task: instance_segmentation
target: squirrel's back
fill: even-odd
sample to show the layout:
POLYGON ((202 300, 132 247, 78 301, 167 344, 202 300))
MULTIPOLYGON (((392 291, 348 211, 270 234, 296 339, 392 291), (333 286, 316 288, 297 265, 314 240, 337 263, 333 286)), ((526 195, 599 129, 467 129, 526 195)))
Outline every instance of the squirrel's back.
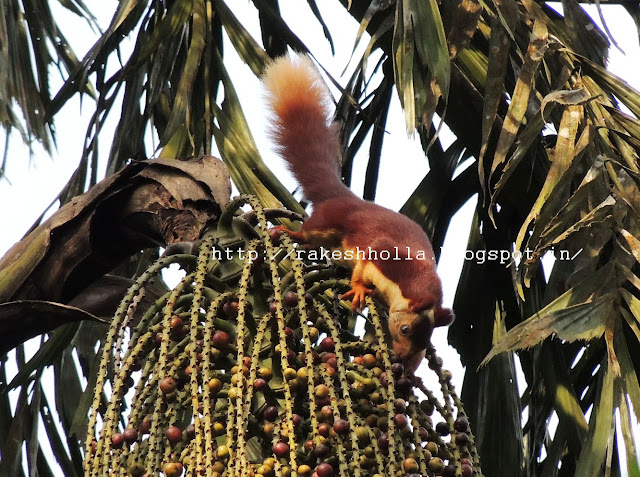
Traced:
POLYGON ((319 73, 309 57, 300 55, 295 57, 286 56, 276 59, 266 68, 263 78, 263 82, 267 90, 267 101, 274 114, 271 132, 279 152, 287 162, 294 175, 302 187, 305 197, 315 204, 342 195, 351 195, 350 191, 341 181, 339 169, 339 140, 337 126, 332 120, 330 96, 319 73))

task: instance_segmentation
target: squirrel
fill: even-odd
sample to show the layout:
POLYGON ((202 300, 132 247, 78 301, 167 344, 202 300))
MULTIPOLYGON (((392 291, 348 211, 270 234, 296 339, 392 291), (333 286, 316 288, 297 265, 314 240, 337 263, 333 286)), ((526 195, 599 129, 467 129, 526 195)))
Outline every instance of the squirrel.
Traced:
POLYGON ((313 205, 312 213, 298 232, 281 227, 275 227, 289 234, 294 240, 315 247, 340 251, 352 273, 350 284, 351 288, 342 298, 352 298, 352 309, 365 307, 365 296, 376 292, 390 308, 388 327, 392 338, 394 351, 403 361, 407 372, 414 373, 424 357, 434 327, 450 325, 454 318, 452 311, 442 307, 442 286, 436 271, 435 258, 431 244, 423 229, 406 216, 357 197, 341 180, 339 159, 340 149, 338 126, 333 120, 331 97, 318 71, 307 55, 282 56, 267 65, 262 78, 266 91, 266 99, 273 116, 269 131, 278 150, 302 188, 303 194, 313 205))

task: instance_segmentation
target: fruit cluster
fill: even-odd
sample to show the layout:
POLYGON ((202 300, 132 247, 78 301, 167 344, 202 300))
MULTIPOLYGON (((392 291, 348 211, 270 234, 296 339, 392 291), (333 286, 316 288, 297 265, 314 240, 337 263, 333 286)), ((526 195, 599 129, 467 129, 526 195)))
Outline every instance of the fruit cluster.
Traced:
POLYGON ((264 212, 252 201, 257 224, 241 228, 246 235, 236 236, 221 218, 221 225, 202 240, 198 256, 165 257, 144 274, 123 302, 107 337, 101 366, 106 372, 98 378, 87 438, 86 475, 188 475, 273 477, 278 476, 324 477, 341 476, 481 476, 479 461, 468 421, 447 372, 433 349, 426 350, 430 367, 440 382, 437 391, 427 389, 420 379, 406 374, 404 367, 389 350, 382 311, 369 299, 366 315, 356 315, 338 298, 346 285, 330 266, 300 261, 288 236, 270 237, 264 212), (181 263, 186 270, 184 279, 149 310, 134 328, 128 320, 146 283, 170 262, 181 263), (257 252, 243 255, 243 260, 214 261, 212 251, 215 246, 257 252), (104 406, 105 377, 110 376, 110 399, 104 406))

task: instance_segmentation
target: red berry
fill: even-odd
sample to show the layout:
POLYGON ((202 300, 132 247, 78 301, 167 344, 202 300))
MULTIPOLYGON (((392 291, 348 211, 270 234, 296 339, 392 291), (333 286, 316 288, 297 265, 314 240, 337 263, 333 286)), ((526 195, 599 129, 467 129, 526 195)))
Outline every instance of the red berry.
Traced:
POLYGON ((382 433, 378 438, 378 446, 379 446, 381 450, 387 450, 389 446, 389 439, 387 434, 386 433, 382 433))
POLYGON ((275 443, 272 448, 274 454, 279 458, 284 458, 288 456, 289 452, 289 445, 284 442, 280 441, 280 442, 275 443))
POLYGON ((330 449, 327 445, 323 444, 317 444, 314 449, 314 453, 318 458, 322 459, 328 455, 329 455, 330 451, 330 449))
POLYGON ((326 437, 328 437, 330 432, 331 427, 329 424, 325 423, 320 423, 318 426, 318 432, 321 436, 326 437))
POLYGON ((195 369, 196 376, 197 375, 200 373, 200 368, 197 364, 193 369, 190 365, 186 367, 184 371, 186 375, 190 377, 194 369, 195 369))
POLYGON ((459 432, 465 432, 467 431, 469 427, 469 423, 467 418, 463 416, 461 416, 456 419, 454 423, 454 429, 459 432))
POLYGON ((296 292, 291 291, 287 291, 284 295, 283 297, 283 301, 285 306, 291 308, 296 307, 298 303, 298 296, 296 292))
POLYGON ((442 477, 455 477, 456 468, 452 465, 447 465, 444 469, 442 475, 442 477))
POLYGON ((166 430, 165 435, 170 444, 174 445, 178 443, 182 440, 182 432, 179 427, 173 426, 171 426, 166 430))
POLYGON ((455 441, 457 445, 462 446, 467 445, 469 442, 469 435, 466 433, 457 433, 455 437, 455 441))
POLYGON ((196 431, 194 424, 189 424, 185 430, 185 435, 188 440, 192 440, 194 437, 195 439, 196 431))
POLYGON ((349 422, 343 419, 339 419, 334 422, 333 428, 336 433, 340 435, 345 434, 349 431, 350 427, 349 422))
POLYGON ((123 435, 119 433, 116 433, 112 435, 112 447, 115 449, 121 449, 125 441, 123 435))
POLYGON ((320 346, 323 351, 329 352, 333 352, 335 349, 335 343, 332 337, 326 337, 321 341, 320 346))
POLYGON ((397 428, 401 429, 405 428, 408 424, 408 420, 406 416, 403 414, 396 414, 394 417, 394 422, 397 427, 397 428))
POLYGON ((254 382, 254 389, 257 391, 261 391, 265 389, 266 387, 266 382, 265 380, 261 378, 257 378, 254 382))
POLYGON ((279 228, 272 228, 270 229, 269 230, 269 236, 271 240, 274 244, 278 243, 282 234, 282 230, 279 228))
POLYGON ((151 426, 151 421, 149 417, 145 418, 145 420, 144 418, 139 427, 139 433, 143 435, 149 434, 151 426))
POLYGON ((324 352, 323 354, 322 352, 321 362, 326 364, 330 367, 336 369, 337 369, 337 357, 335 353, 331 352, 324 352))
POLYGON ((400 394, 410 394, 412 390, 413 386, 413 385, 410 379, 406 378, 402 377, 404 378, 399 378, 396 382, 396 388, 400 394))
POLYGON ((181 339, 188 333, 188 329, 181 318, 177 316, 173 316, 170 323, 170 335, 172 339, 177 340, 181 339))
POLYGON ((321 355, 321 361, 322 363, 326 363, 328 361, 333 358, 336 358, 336 354, 332 352, 326 352, 321 355))
POLYGON ((297 414, 293 414, 292 417, 294 427, 296 428, 301 424, 302 420, 302 418, 297 414))
POLYGON ((264 410, 263 415, 264 419, 270 422, 274 422, 277 419, 278 415, 278 408, 275 406, 269 406, 264 410))
POLYGON ((461 467, 462 473, 462 477, 471 477, 473 473, 473 467, 467 464, 462 464, 461 467))
POLYGON ((225 332, 220 330, 217 330, 214 334, 212 338, 212 342, 215 347, 220 348, 224 348, 228 346, 230 342, 230 338, 228 334, 228 333, 225 332))
MULTIPOLYGON (((312 357, 312 360, 313 364, 318 364, 320 361, 320 357, 318 353, 314 350, 313 349, 311 353, 312 357)), ((305 356, 305 360, 303 362, 307 363, 306 362, 306 354, 305 356)))
POLYGON ((391 370, 394 375, 395 376, 399 376, 403 374, 404 370, 404 365, 401 363, 395 363, 391 365, 391 370))
POLYGON ((176 390, 177 386, 177 382, 171 377, 166 377, 161 380, 159 386, 160 390, 165 394, 169 394, 176 390))
POLYGON ((137 440, 138 436, 138 430, 134 428, 129 427, 123 430, 123 437, 125 441, 129 444, 133 443, 137 440))
POLYGON ((329 353, 333 355, 333 356, 326 360, 325 363, 329 368, 328 371, 329 371, 329 375, 332 376, 332 372, 337 370, 338 366, 336 357, 333 353, 329 353))
POLYGON ((331 406, 327 405, 324 405, 321 409, 321 415, 322 415, 324 419, 328 421, 333 419, 333 412, 331 406))
POLYGON ((326 463, 320 463, 316 468, 315 472, 317 473, 318 477, 333 477, 335 474, 333 467, 330 464, 326 463))
POLYGON ((236 317, 238 314, 238 302, 236 301, 228 301, 224 303, 223 308, 223 312, 227 317, 232 318, 236 317))

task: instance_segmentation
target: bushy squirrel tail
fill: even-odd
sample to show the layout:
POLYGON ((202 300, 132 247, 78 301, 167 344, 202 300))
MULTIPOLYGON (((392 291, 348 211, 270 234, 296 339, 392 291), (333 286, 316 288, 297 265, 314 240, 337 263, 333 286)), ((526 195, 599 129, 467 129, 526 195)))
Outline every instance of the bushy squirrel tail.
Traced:
POLYGON ((267 67, 263 76, 263 82, 267 91, 267 102, 273 114, 270 132, 279 151, 303 189, 304 196, 314 204, 339 196, 352 193, 342 182, 339 170, 339 141, 337 125, 332 119, 330 95, 318 71, 308 56, 282 56, 275 60, 267 67))

